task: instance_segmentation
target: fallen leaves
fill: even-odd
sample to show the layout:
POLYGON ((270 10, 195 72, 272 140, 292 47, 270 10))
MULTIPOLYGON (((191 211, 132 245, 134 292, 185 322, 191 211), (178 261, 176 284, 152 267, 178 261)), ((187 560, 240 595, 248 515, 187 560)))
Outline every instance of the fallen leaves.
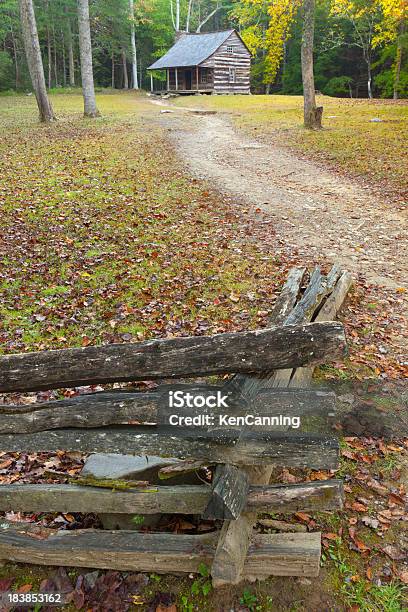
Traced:
POLYGON ((388 545, 382 547, 382 551, 389 557, 393 560, 403 560, 408 558, 408 553, 402 551, 397 547, 393 545, 389 544, 386 544, 388 545))
POLYGON ((398 495, 394 493, 390 493, 388 496, 388 505, 391 507, 398 505, 405 506, 406 502, 406 500, 400 495, 398 495))
POLYGON ((399 579, 405 584, 408 584, 408 570, 406 571, 400 572, 398 575, 399 579))
MULTIPOLYGON (((36 132, 34 144, 30 125, 15 134, 14 127, 4 129, 9 151, 0 178, 1 207, 0 280, 0 342, 3 353, 117 342, 134 342, 142 339, 234 331, 266 325, 272 297, 279 289, 293 260, 283 249, 278 262, 273 228, 253 219, 249 211, 242 213, 240 205, 210 191, 181 171, 179 162, 160 128, 151 125, 149 130, 140 130, 140 120, 132 107, 131 130, 127 114, 111 123, 108 114, 103 123, 87 127, 74 114, 52 127, 52 144, 48 133, 36 132), (18 190, 15 184, 15 168, 19 167, 18 190)), ((20 121, 28 109, 19 107, 20 121)), ((132 102, 137 109, 141 103, 137 100, 132 102)))
POLYGON ((354 502, 350 505, 345 506, 348 507, 349 507, 353 510, 359 512, 366 512, 368 508, 367 507, 367 506, 362 503, 358 502, 354 502))
POLYGON ((352 541, 349 546, 353 550, 360 553, 367 553, 371 550, 370 549, 357 535, 356 528, 354 527, 349 527, 348 531, 351 541, 352 541))
POLYGON ((381 522, 377 519, 369 516, 363 516, 362 519, 361 518, 363 524, 375 530, 376 529, 379 527, 380 523, 381 522))

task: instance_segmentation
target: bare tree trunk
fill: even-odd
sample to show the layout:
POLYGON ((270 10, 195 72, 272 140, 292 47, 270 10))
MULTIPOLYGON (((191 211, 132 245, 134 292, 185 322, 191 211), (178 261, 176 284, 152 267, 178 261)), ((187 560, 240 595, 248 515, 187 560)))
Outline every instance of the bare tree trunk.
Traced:
POLYGON ((399 35, 397 39, 397 47, 395 67, 395 71, 393 89, 393 98, 394 100, 398 99, 399 95, 399 85, 402 62, 403 49, 402 46, 402 37, 405 31, 405 22, 404 20, 400 22, 399 31, 399 35))
POLYGON ((209 13, 199 24, 197 28, 196 33, 200 33, 201 32, 201 28, 219 11, 221 7, 219 6, 217 6, 214 10, 209 13))
POLYGON ((71 22, 68 18, 68 24, 67 28, 68 34, 68 53, 69 75, 69 83, 71 87, 75 87, 75 74, 74 57, 73 46, 72 33, 71 22))
POLYGON ((193 0, 189 0, 188 4, 188 8, 186 20, 186 26, 185 30, 188 34, 190 28, 190 24, 191 14, 192 10, 193 0))
POLYGON ((50 32, 48 26, 47 28, 47 43, 48 63, 48 89, 51 89, 52 83, 52 52, 51 45, 50 32))
POLYGON ((132 62, 132 89, 139 89, 138 77, 137 70, 137 58, 136 39, 135 34, 134 11, 134 0, 129 0, 129 7, 131 26, 131 40, 132 62))
POLYGON ((127 65, 126 54, 124 50, 122 49, 121 55, 122 59, 123 79, 123 86, 124 90, 129 88, 129 84, 127 70, 127 65))
POLYGON ((402 62, 402 47, 401 43, 398 43, 397 50, 396 60, 395 73, 393 88, 393 99, 396 100, 398 99, 398 92, 400 77, 402 62))
POLYGON ((180 0, 176 0, 176 21, 175 26, 176 32, 179 32, 180 30, 180 0))
POLYGON ((44 122, 52 122, 55 118, 51 104, 48 98, 46 88, 43 66, 33 4, 32 0, 19 0, 24 44, 28 67, 40 114, 40 120, 44 122))
POLYGON ((114 53, 112 50, 111 61, 111 86, 113 90, 115 87, 115 64, 114 53))
POLYGON ((93 118, 100 115, 96 105, 93 74, 91 37, 88 0, 78 0, 78 12, 79 40, 82 84, 84 103, 84 116, 93 118))
POLYGON ((372 81, 371 66, 371 62, 369 58, 367 58, 367 76, 368 78, 367 83, 368 95, 369 99, 373 99, 372 90, 372 81))
POLYGON ((54 67, 55 83, 55 87, 59 87, 58 77, 57 58, 57 47, 55 37, 55 28, 53 24, 53 35, 54 55, 54 67))
POLYGON ((316 107, 314 79, 313 64, 314 26, 315 0, 303 0, 303 23, 301 53, 302 74, 304 101, 304 127, 311 129, 317 129, 322 127, 321 123, 323 107, 316 107))
POLYGON ((18 60, 17 46, 16 39, 14 35, 14 32, 12 26, 11 28, 11 33, 13 49, 13 53, 15 68, 15 86, 16 90, 18 90, 20 86, 20 70, 18 60))
POLYGON ((61 31, 62 51, 62 60, 63 80, 63 85, 65 88, 67 84, 66 71, 66 63, 65 44, 65 39, 63 31, 61 31))

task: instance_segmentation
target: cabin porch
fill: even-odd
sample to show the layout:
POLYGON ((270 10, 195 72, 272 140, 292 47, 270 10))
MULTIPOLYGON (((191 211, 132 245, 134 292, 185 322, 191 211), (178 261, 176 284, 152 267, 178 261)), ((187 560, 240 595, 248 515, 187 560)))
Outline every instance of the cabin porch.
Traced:
MULTIPOLYGON (((164 91, 171 93, 211 93, 214 88, 214 70, 211 68, 205 68, 198 66, 191 66, 193 67, 171 68, 166 69, 166 86, 164 91)), ((151 75, 151 91, 154 93, 158 91, 151 75)))

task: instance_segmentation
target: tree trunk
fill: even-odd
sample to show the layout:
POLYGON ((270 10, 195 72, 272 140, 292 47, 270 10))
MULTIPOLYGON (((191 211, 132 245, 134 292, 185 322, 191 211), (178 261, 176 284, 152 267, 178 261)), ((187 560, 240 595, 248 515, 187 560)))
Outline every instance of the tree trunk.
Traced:
POLYGON ((129 6, 131 26, 131 43, 132 65, 132 89, 139 89, 138 77, 137 70, 137 60, 136 39, 135 34, 134 11, 134 0, 129 0, 129 6))
POLYGON ((393 98, 394 100, 398 99, 399 95, 399 85, 402 62, 403 47, 402 49, 402 36, 405 31, 405 21, 401 21, 399 28, 399 35, 397 39, 397 46, 395 66, 395 70, 393 90, 393 98))
POLYGON ((68 19, 68 24, 67 28, 68 36, 68 53, 69 75, 69 83, 71 87, 75 87, 75 77, 74 54, 73 49, 72 32, 70 19, 68 19))
POLYGON ((371 67, 371 63, 370 59, 367 59, 367 75, 368 79, 367 82, 368 94, 368 98, 371 99, 373 98, 372 91, 372 80, 371 67))
POLYGON ((52 81, 52 56, 51 41, 49 28, 47 26, 47 44, 48 64, 48 89, 51 89, 52 81))
POLYGON ((111 61, 111 86, 113 90, 115 87, 115 66, 114 53, 112 50, 111 61))
POLYGON ((402 61, 402 45, 398 42, 396 58, 395 73, 393 91, 393 99, 396 100, 398 99, 398 91, 400 76, 402 61))
POLYGON ((180 0, 176 0, 176 21, 175 26, 176 32, 179 32, 180 30, 180 0))
POLYGON ((66 63, 65 44, 65 39, 64 34, 61 30, 62 51, 62 60, 63 80, 63 85, 65 88, 67 84, 66 71, 66 63))
POLYGON ((121 55, 122 59, 123 79, 123 86, 124 90, 129 88, 129 84, 127 70, 126 52, 122 49, 121 55))
POLYGON ((219 11, 221 7, 217 7, 207 15, 205 19, 202 20, 199 24, 197 28, 196 33, 200 33, 203 26, 219 11))
POLYGON ((192 8, 193 0, 189 0, 188 4, 188 8, 186 22, 186 26, 185 30, 188 34, 190 27, 190 23, 192 8))
POLYGON ((302 74, 304 101, 304 127, 311 129, 317 129, 322 127, 321 123, 323 107, 316 107, 313 65, 314 24, 315 0, 304 0, 303 5, 303 24, 301 54, 302 74))
POLYGON ((53 35, 54 55, 54 69, 55 83, 55 87, 59 87, 58 77, 57 58, 57 48, 55 36, 55 28, 53 24, 53 35))
POLYGON ((38 106, 41 121, 46 122, 52 122, 55 118, 51 104, 48 98, 46 88, 43 66, 33 4, 32 0, 20 0, 20 11, 25 51, 30 75, 38 106))
POLYGON ((91 34, 90 30, 89 7, 88 0, 78 0, 78 12, 79 40, 82 84, 84 103, 84 116, 93 118, 100 115, 96 105, 94 86, 92 59, 91 34))
POLYGON ((15 86, 16 90, 18 90, 20 86, 20 70, 18 62, 18 57, 17 48, 16 37, 15 39, 13 28, 11 28, 11 32, 13 49, 13 53, 15 68, 15 86))

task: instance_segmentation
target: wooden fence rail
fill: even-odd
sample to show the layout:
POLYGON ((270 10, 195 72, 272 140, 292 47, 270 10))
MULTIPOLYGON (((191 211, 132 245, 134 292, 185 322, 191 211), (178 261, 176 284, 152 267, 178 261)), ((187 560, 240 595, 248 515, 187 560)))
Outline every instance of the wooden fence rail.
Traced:
POLYGON ((0 450, 11 452, 29 452, 67 450, 87 453, 100 452, 145 455, 159 455, 163 457, 189 458, 200 459, 211 464, 228 462, 237 465, 261 465, 267 463, 316 469, 334 469, 338 468, 339 444, 337 439, 323 435, 278 433, 270 432, 249 432, 241 439, 238 430, 201 431, 187 431, 181 428, 161 427, 118 426, 93 429, 61 429, 30 434, 0 434, 0 450))
POLYGON ((238 372, 250 372, 315 364, 345 355, 346 343, 343 326, 335 321, 304 325, 295 325, 284 328, 270 328, 238 333, 229 333, 198 337, 182 337, 154 340, 132 344, 119 344, 8 355, 0 357, 0 392, 41 390, 104 383, 197 376, 238 372))
MULTIPOLYGON (((258 512, 332 511, 343 506, 343 488, 340 480, 315 481, 291 485, 270 485, 273 466, 335 470, 339 463, 339 441, 332 431, 336 408, 334 393, 294 387, 308 385, 315 365, 343 357, 347 350, 343 326, 334 320, 351 283, 351 277, 335 266, 326 277, 317 267, 306 282, 306 269, 293 269, 272 311, 271 328, 203 337, 184 337, 144 342, 1 356, 0 361, 0 392, 23 392, 95 384, 234 373, 225 385, 197 384, 161 385, 149 393, 122 390, 108 391, 30 405, 1 405, 0 410, 0 450, 12 452, 67 451, 123 453, 187 459, 191 462, 167 467, 166 484, 135 487, 117 490, 82 484, 16 484, 0 486, 0 511, 37 512, 95 512, 101 514, 199 514, 207 520, 223 519, 223 529, 205 535, 151 534, 125 531, 83 530, 64 532, 25 523, 2 522, 0 533, 0 560, 37 563, 156 572, 196 572, 201 562, 210 565, 214 586, 273 575, 318 575, 320 558, 320 534, 306 533, 275 535, 253 534, 258 512), (171 388, 206 397, 220 391, 228 396, 228 414, 238 417, 249 414, 254 416, 295 415, 303 422, 298 431, 286 425, 183 428, 168 425, 168 393, 171 388), (212 468, 212 484, 171 486, 171 476, 192 469, 194 465, 212 468)), ((208 409, 187 408, 174 411, 180 416, 207 414, 208 409)))
MULTIPOLYGON (((71 512, 89 512, 91 508, 96 513, 151 514, 160 513, 173 514, 203 514, 211 498, 211 487, 203 485, 152 486, 124 491, 88 486, 57 484, 13 484, 0 486, 0 511, 31 512, 67 512, 68 507, 71 512)), ((299 511, 309 511, 330 510, 341 507, 343 498, 343 481, 334 480, 316 481, 295 485, 250 486, 245 505, 246 510, 261 512, 291 513, 299 511)))
MULTIPOLYGON (((206 398, 221 392, 227 397, 228 409, 233 416, 242 416, 249 413, 254 416, 288 414, 297 414, 305 420, 312 417, 315 427, 320 419, 322 428, 328 433, 331 421, 336 412, 336 398, 334 393, 325 391, 305 390, 270 389, 260 393, 250 402, 245 400, 240 393, 232 390, 226 393, 223 385, 185 385, 166 385, 149 392, 117 391, 92 393, 67 399, 26 405, 0 405, 0 434, 20 434, 67 428, 91 428, 134 423, 164 425, 170 423, 165 417, 171 413, 168 407, 169 390, 180 390, 193 396, 199 395, 206 398)), ((205 406, 201 408, 185 406, 177 409, 177 415, 182 417, 215 414, 215 411, 205 406)))

